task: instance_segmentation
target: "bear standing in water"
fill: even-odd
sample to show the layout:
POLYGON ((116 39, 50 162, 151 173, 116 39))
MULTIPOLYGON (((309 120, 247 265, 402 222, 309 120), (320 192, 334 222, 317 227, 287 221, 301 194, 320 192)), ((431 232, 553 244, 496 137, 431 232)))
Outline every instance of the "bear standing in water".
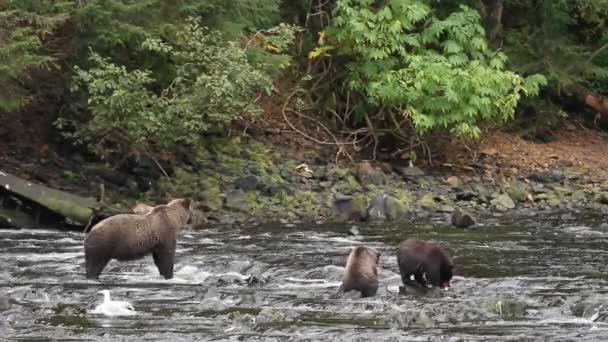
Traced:
POLYGON ((191 213, 191 204, 189 199, 175 199, 165 205, 154 206, 146 215, 124 214, 116 215, 105 219, 95 225, 84 239, 86 274, 87 278, 97 278, 110 260, 114 259, 124 261, 139 259, 151 253, 155 263, 160 273, 165 279, 173 278, 174 259, 177 235, 181 228, 188 223, 191 213))
POLYGON ((397 259, 403 284, 407 286, 422 287, 429 287, 438 286, 443 289, 448 288, 452 277, 452 272, 453 266, 449 257, 442 249, 435 245, 420 240, 408 239, 400 243, 397 252, 397 259))
POLYGON ((351 252, 348 258, 342 280, 342 284, 338 293, 347 292, 351 290, 357 290, 361 292, 362 297, 367 297, 374 296, 378 290, 377 265, 379 263, 380 253, 371 247, 363 246, 356 246, 351 252))

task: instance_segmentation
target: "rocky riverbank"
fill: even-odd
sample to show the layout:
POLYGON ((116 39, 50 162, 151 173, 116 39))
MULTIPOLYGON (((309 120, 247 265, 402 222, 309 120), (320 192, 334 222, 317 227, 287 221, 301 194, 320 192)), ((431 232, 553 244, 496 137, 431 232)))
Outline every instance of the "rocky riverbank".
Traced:
POLYGON ((198 212, 198 226, 225 224, 246 225, 275 222, 293 224, 310 222, 379 221, 406 222, 414 220, 450 220, 455 226, 466 227, 483 222, 485 218, 515 214, 527 215, 531 212, 575 212, 587 209, 608 214, 608 181, 594 175, 590 170, 557 163, 542 171, 497 178, 475 175, 475 170, 457 173, 423 170, 400 159, 386 163, 362 161, 340 166, 331 161, 333 156, 317 152, 297 153, 250 139, 237 138, 210 138, 200 149, 184 151, 174 158, 153 158, 147 155, 132 156, 113 169, 105 164, 84 161, 78 155, 67 158, 32 157, 29 163, 3 161, 9 172, 17 172, 23 177, 74 193, 98 198, 124 212, 129 212, 136 203, 156 204, 164 202, 169 196, 195 199, 198 212))

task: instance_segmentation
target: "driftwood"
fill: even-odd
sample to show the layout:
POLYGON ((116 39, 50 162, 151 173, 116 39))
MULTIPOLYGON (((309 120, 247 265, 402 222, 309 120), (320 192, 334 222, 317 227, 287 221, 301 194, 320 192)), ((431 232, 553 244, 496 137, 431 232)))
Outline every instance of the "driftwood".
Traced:
MULTIPOLYGON (((0 195, 11 196, 24 200, 28 200, 61 216, 67 218, 73 223, 82 225, 86 225, 95 214, 104 209, 102 204, 92 198, 84 197, 58 190, 17 177, 0 170, 0 195)), ((8 221, 19 227, 26 225, 31 227, 30 224, 38 224, 39 211, 30 221, 21 213, 4 209, 0 211, 0 215, 5 217, 4 221, 8 221)))

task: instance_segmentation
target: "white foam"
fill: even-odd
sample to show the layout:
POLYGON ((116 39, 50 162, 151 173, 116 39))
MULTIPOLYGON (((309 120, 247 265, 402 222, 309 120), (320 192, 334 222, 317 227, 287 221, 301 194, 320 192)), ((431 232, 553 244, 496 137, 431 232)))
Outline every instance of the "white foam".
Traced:
POLYGON ((323 281, 323 282, 312 283, 288 284, 278 284, 278 288, 282 289, 299 288, 329 288, 338 287, 343 283, 341 282, 328 282, 324 280, 323 281))

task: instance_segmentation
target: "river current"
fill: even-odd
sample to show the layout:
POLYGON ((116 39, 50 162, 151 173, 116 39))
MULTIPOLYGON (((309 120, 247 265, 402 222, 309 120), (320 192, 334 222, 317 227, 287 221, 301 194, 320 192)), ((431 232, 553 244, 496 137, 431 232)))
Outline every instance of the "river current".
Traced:
POLYGON ((464 230, 449 227, 446 223, 412 224, 344 225, 263 226, 244 229, 224 228, 182 231, 178 245, 174 280, 165 280, 159 275, 151 257, 129 262, 111 261, 98 280, 85 280, 83 233, 58 230, 0 230, 0 340, 17 341, 506 341, 608 341, 608 320, 603 318, 603 307, 608 314, 608 294, 608 226, 598 217, 564 218, 555 217, 520 219, 515 225, 492 221, 479 228, 464 230), (399 241, 411 237, 423 239, 442 245, 454 259, 455 273, 451 288, 434 297, 399 293, 400 278, 396 258, 396 247, 399 241), (352 247, 361 244, 372 246, 382 253, 379 269, 380 289, 374 298, 361 298, 351 295, 336 297, 346 258, 352 247), (129 301, 136 309, 137 315, 108 317, 90 312, 104 299, 98 290, 110 289, 113 299, 129 301))

